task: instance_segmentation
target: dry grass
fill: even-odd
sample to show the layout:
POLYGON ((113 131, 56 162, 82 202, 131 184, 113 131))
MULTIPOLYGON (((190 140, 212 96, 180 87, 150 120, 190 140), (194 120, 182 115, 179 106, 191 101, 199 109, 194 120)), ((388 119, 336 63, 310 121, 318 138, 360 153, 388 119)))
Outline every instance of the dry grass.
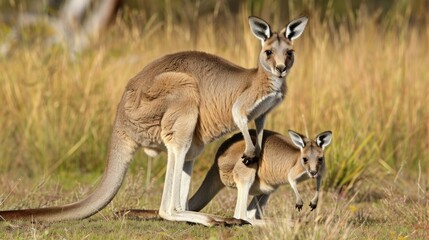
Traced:
MULTIPOLYGON (((98 238, 106 232, 112 238, 178 238, 248 238, 345 239, 406 238, 425 239, 423 233, 428 230, 429 137, 429 74, 427 70, 429 59, 429 24, 411 25, 406 17, 384 24, 380 16, 358 12, 356 20, 336 23, 330 20, 317 21, 321 18, 316 11, 312 16, 307 30, 296 43, 296 58, 294 67, 287 80, 289 88, 286 101, 269 116, 267 128, 284 133, 291 129, 313 135, 328 128, 334 132, 334 141, 327 154, 328 173, 324 185, 325 193, 322 204, 316 213, 292 214, 293 198, 284 198, 292 193, 287 188, 274 196, 268 210, 269 216, 299 220, 294 227, 280 223, 267 230, 244 228, 219 228, 209 229, 182 223, 113 221, 111 212, 126 207, 157 208, 164 171, 165 155, 154 162, 150 172, 153 180, 145 186, 147 167, 146 157, 139 153, 131 168, 130 179, 117 198, 101 214, 83 222, 35 225, 0 223, 0 238, 98 238)), ((87 52, 71 61, 66 50, 58 46, 47 48, 43 41, 31 39, 16 47, 11 56, 0 59, 0 177, 0 208, 36 207, 69 202, 83 196, 101 173, 106 156, 108 140, 116 106, 127 81, 151 60, 170 52, 195 49, 219 55, 242 66, 255 67, 258 43, 251 35, 246 20, 248 12, 244 11, 220 27, 210 16, 201 16, 197 26, 169 22, 163 24, 155 18, 143 27, 137 14, 129 14, 128 25, 121 21, 87 52)), ((195 171, 196 187, 211 163, 218 141, 210 145, 197 161, 195 171)), ((227 194, 223 194, 205 210, 231 216, 234 198, 227 194)), ((307 194, 312 194, 307 184, 307 194)))
MULTIPOLYGON (((145 178, 144 174, 136 174, 128 177, 122 189, 109 206, 98 214, 88 219, 80 221, 71 221, 60 223, 43 223, 33 224, 25 222, 0 223, 0 239, 56 239, 60 238, 73 239, 203 239, 360 239, 426 239, 429 226, 429 195, 418 195, 413 185, 399 187, 395 184, 383 182, 383 186, 368 187, 375 186, 374 182, 367 180, 365 186, 356 188, 356 194, 344 196, 331 191, 322 192, 318 208, 313 212, 305 205, 303 211, 299 213, 294 208, 294 194, 288 186, 282 187, 273 195, 266 209, 266 215, 275 223, 265 228, 253 228, 249 226, 235 227, 214 227, 210 228, 182 223, 155 220, 151 221, 139 221, 114 218, 114 212, 124 208, 140 208, 153 209, 157 208, 160 201, 161 190, 155 182, 144 189, 141 185, 145 178), (377 191, 372 197, 377 196, 377 199, 368 199, 367 192, 377 191)), ((5 204, 6 208, 17 207, 12 203, 16 201, 25 202, 24 206, 33 205, 38 202, 45 206, 73 201, 77 197, 70 197, 70 192, 65 193, 59 190, 57 184, 51 181, 34 193, 14 194, 8 198, 5 204), (23 200, 19 200, 21 195, 29 197, 23 200), (67 197, 58 201, 63 196, 67 197)), ((225 216, 232 216, 235 202, 235 190, 228 189, 223 191, 202 211, 225 216)), ((314 192, 314 181, 299 186, 305 203, 309 202, 314 192)), ((91 189, 86 185, 73 192, 78 196, 91 189)), ((202 180, 198 179, 193 185, 195 189, 202 180)))

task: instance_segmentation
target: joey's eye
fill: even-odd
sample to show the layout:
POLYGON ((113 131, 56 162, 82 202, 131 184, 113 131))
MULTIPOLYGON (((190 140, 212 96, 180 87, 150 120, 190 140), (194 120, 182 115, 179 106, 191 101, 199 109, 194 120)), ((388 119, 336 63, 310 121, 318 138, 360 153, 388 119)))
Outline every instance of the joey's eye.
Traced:
POLYGON ((286 53, 288 57, 292 57, 294 53, 294 50, 288 50, 286 53))
POLYGON ((305 157, 303 158, 302 158, 304 163, 306 164, 308 161, 309 160, 305 157))
POLYGON ((266 50, 265 53, 267 56, 271 56, 272 55, 272 51, 270 50, 266 50))
POLYGON ((324 157, 319 157, 318 160, 320 162, 322 162, 324 159, 324 157))

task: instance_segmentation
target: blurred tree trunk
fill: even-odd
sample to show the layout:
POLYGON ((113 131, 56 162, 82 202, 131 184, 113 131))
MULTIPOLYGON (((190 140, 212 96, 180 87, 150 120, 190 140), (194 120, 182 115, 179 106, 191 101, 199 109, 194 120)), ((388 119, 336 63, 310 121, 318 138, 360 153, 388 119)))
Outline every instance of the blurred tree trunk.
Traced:
POLYGON ((88 47, 89 41, 91 39, 97 39, 100 35, 108 26, 110 22, 114 19, 119 8, 123 0, 68 0, 66 2, 61 10, 60 17, 63 22, 66 33, 65 35, 73 38, 73 42, 68 44, 74 51, 79 52, 88 47))
MULTIPOLYGON (((107 28, 109 24, 113 21, 120 6, 123 0, 102 0, 98 5, 98 7, 94 9, 88 17, 85 23, 84 28, 85 32, 86 32, 94 37, 98 37, 101 32, 107 28)), ((72 0, 75 1, 83 1, 81 0, 72 0)), ((84 0, 87 1, 89 0, 84 0)))
POLYGON ((49 11, 59 10, 57 16, 42 15, 23 13, 19 13, 15 25, 4 44, 0 45, 0 53, 4 55, 8 54, 10 50, 12 42, 20 40, 20 32, 22 28, 41 23, 46 24, 55 30, 55 35, 46 43, 50 44, 60 42, 65 43, 67 47, 71 50, 73 54, 85 50, 89 45, 90 39, 97 39, 108 26, 115 17, 118 10, 123 0, 66 0, 61 6, 60 1, 48 1, 47 6, 49 11))

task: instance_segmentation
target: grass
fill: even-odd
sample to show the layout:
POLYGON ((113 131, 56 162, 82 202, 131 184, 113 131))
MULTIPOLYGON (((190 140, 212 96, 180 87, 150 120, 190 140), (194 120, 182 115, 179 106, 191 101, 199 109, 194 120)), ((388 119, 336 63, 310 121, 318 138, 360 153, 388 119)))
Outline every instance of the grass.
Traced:
MULTIPOLYGON (((0 223, 0 239, 42 239, 47 238, 88 239, 107 238, 118 239, 141 238, 226 238, 367 239, 425 239, 429 224, 428 200, 429 178, 429 111, 428 104, 429 74, 426 67, 429 60, 429 25, 425 23, 411 24, 407 14, 398 9, 388 13, 389 19, 361 10, 349 19, 335 21, 314 9, 306 32, 295 42, 296 57, 295 64, 287 80, 289 88, 286 99, 268 118, 267 128, 286 134, 289 128, 312 136, 329 128, 334 134, 333 143, 326 155, 328 172, 323 185, 324 190, 320 205, 316 212, 296 213, 293 207, 293 197, 289 187, 282 187, 268 203, 267 215, 276 219, 288 219, 266 229, 243 227, 217 227, 213 228, 162 221, 134 221, 113 219, 113 212, 125 208, 158 208, 164 171, 165 155, 154 161, 149 171, 147 158, 140 152, 136 155, 125 184, 113 202, 99 214, 87 220, 48 224, 0 223), (152 177, 147 182, 148 172, 152 177)), ((108 141, 117 103, 128 80, 153 59, 171 52, 196 49, 216 54, 245 67, 255 67, 259 42, 250 33, 246 20, 250 13, 244 9, 237 15, 231 15, 220 25, 213 15, 201 15, 196 25, 163 21, 155 16, 149 21, 137 13, 131 12, 108 31, 103 38, 74 60, 70 60, 68 52, 60 46, 47 47, 43 42, 43 37, 26 36, 10 55, 0 59, 0 141, 0 209, 48 206, 71 202, 84 196, 102 173, 106 156, 108 141)), ((193 186, 194 191, 212 162, 215 151, 221 140, 209 145, 196 162, 193 186)), ((222 193, 204 211, 227 216, 232 216, 235 192, 230 190, 222 193)), ((314 183, 302 185, 304 199, 311 199, 314 183)), ((282 20, 273 17, 275 30, 286 23, 282 20)), ((4 37, 8 29, 1 26, 0 40, 4 37)))
MULTIPOLYGON (((266 215, 274 220, 276 224, 263 228, 253 228, 249 226, 235 227, 215 227, 209 228, 197 225, 156 220, 150 221, 140 221, 114 218, 114 212, 124 208, 137 208, 156 209, 159 203, 161 192, 157 183, 153 183, 146 188, 140 187, 145 178, 143 173, 129 176, 121 191, 109 206, 98 214, 86 220, 57 223, 41 223, 33 224, 25 222, 0 223, 0 239, 56 239, 60 238, 73 239, 199 239, 353 239, 425 239, 429 225, 428 197, 416 196, 414 191, 410 192, 410 188, 403 188, 391 183, 377 184, 378 190, 368 186, 376 184, 371 180, 365 180, 365 187, 359 187, 353 195, 343 196, 331 191, 322 192, 320 203, 317 209, 312 213, 306 205, 300 214, 294 208, 294 199, 292 190, 288 187, 281 187, 273 196, 266 209, 266 215)), ((45 205, 58 204, 73 201, 90 189, 83 181, 77 191, 62 192, 55 181, 51 181, 34 193, 15 193, 6 200, 6 208, 16 208, 15 202, 25 202, 24 207, 29 204, 38 203, 45 205), (27 197, 23 201, 21 196, 27 197)), ((225 216, 232 216, 235 202, 235 190, 228 189, 221 192, 203 211, 225 216)), ((314 192, 314 181, 300 186, 305 203, 309 202, 314 192)), ((196 188, 200 181, 193 184, 196 188)))

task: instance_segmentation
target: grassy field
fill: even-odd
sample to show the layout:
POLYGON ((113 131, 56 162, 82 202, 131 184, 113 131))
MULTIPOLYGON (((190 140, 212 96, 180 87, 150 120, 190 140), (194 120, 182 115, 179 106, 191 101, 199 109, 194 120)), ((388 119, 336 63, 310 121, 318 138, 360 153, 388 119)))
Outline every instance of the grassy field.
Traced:
MULTIPOLYGON (((47 224, 17 222, 0 224, 0 239, 131 239, 136 238, 209 239, 426 239, 429 231, 429 76, 427 69, 429 61, 429 25, 424 22, 412 23, 409 11, 391 11, 388 22, 382 15, 361 10, 352 18, 338 21, 325 17, 315 10, 310 16, 309 25, 305 32, 296 42, 295 64, 287 80, 289 88, 286 99, 269 117, 266 128, 286 134, 289 128, 312 136, 324 130, 332 130, 335 136, 326 156, 327 173, 318 210, 310 213, 308 206, 302 213, 295 212, 293 193, 289 186, 281 187, 269 202, 266 215, 277 223, 267 228, 237 227, 207 227, 158 220, 152 221, 140 221, 115 218, 114 212, 126 208, 157 209, 160 201, 166 155, 150 160, 140 152, 136 154, 124 186, 110 205, 99 214, 86 220, 47 224)), ((244 10, 221 24, 211 15, 201 16, 196 24, 165 22, 155 18, 142 24, 143 16, 130 11, 125 20, 120 20, 98 41, 87 51, 71 61, 69 52, 60 46, 47 46, 43 41, 44 30, 40 30, 40 36, 24 35, 22 40, 7 57, 0 57, 0 209, 11 209, 48 206, 71 202, 81 198, 95 185, 103 170, 115 110, 127 81, 154 59, 168 53, 184 50, 198 50, 216 54, 245 67, 255 67, 259 42, 250 33, 247 22, 248 11, 244 10)), ((203 211, 232 217, 235 200, 234 190, 225 190, 203 211)), ((196 162, 192 185, 195 192, 211 163, 220 140, 209 145, 196 162)), ((314 182, 299 185, 305 202, 309 202, 314 190, 314 182)), ((276 30, 282 28, 287 20, 266 17, 276 30)), ((0 39, 9 29, 2 26, 0 39)))

